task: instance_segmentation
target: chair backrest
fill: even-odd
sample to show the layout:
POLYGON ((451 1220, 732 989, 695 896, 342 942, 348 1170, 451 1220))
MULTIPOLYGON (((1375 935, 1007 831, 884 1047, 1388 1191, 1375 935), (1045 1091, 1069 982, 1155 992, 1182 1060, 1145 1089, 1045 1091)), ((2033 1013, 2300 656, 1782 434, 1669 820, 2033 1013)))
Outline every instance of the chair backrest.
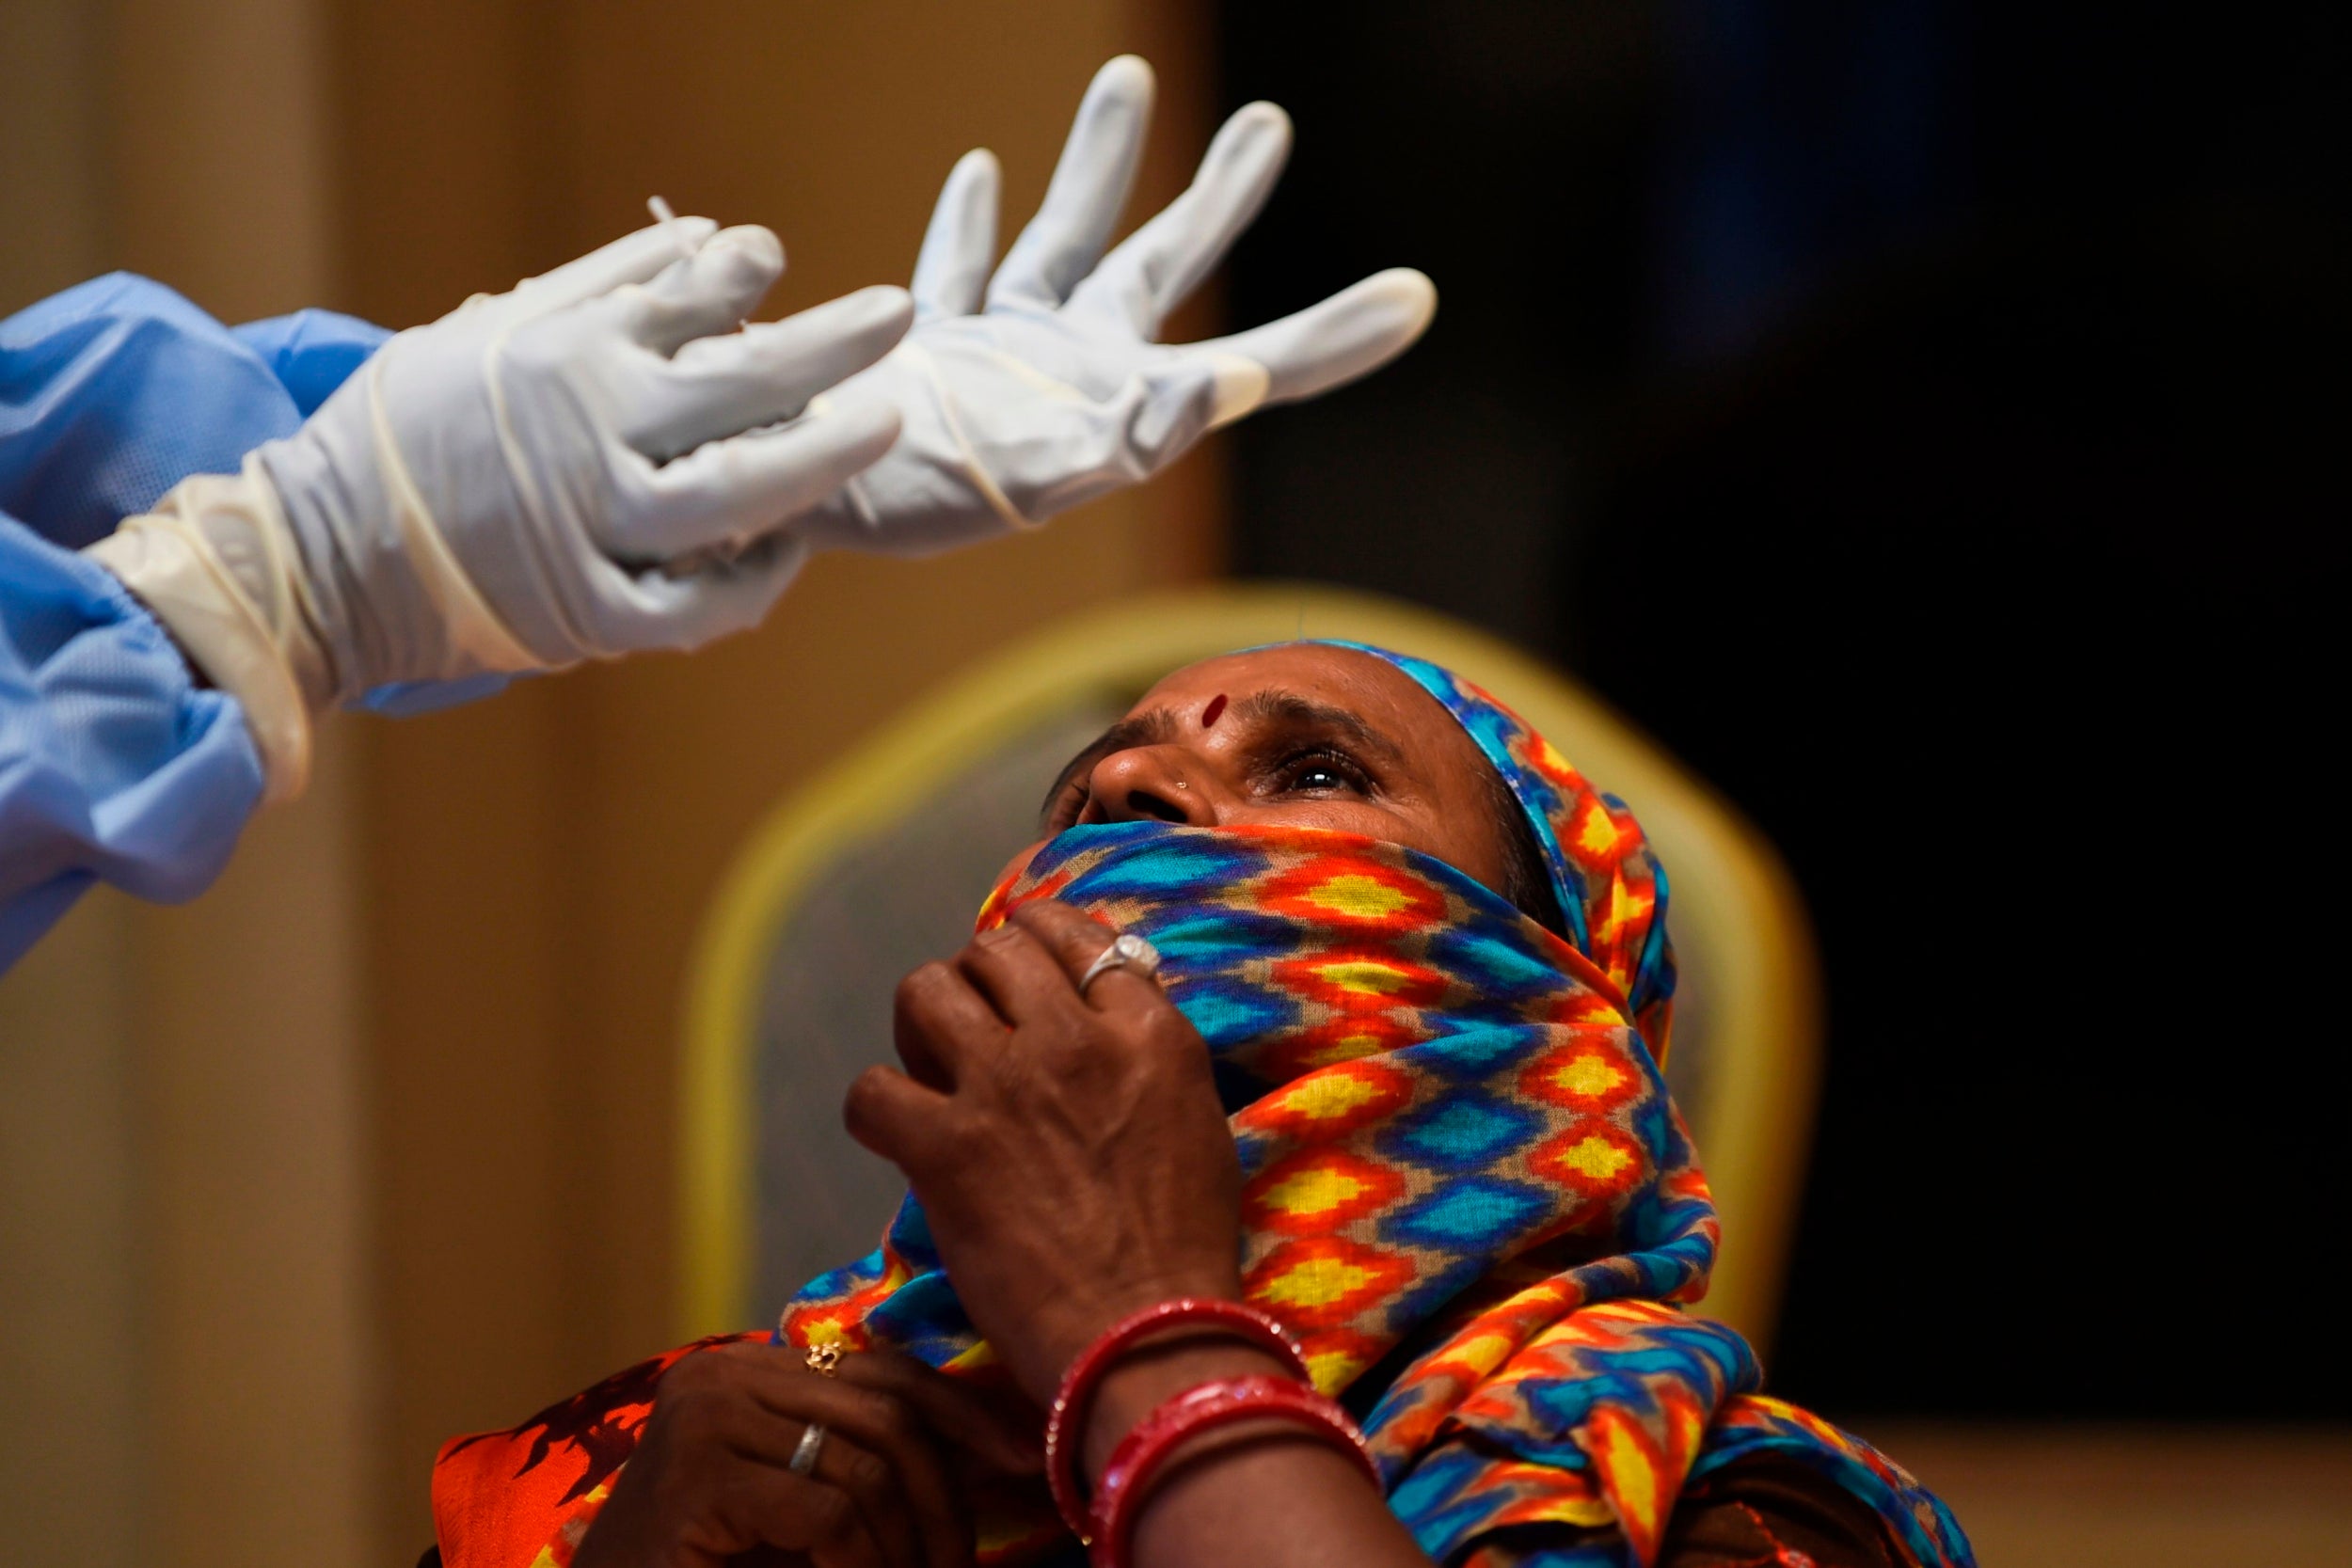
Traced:
POLYGON ((896 1171, 849 1140, 838 1115, 846 1086, 869 1063, 891 1060, 891 991, 905 972, 961 946, 979 901, 1009 856, 1033 836, 1038 802, 1063 762, 1170 669, 1232 649, 1300 636, 1346 638, 1406 650, 1456 670, 1516 706, 1597 785, 1629 803, 1667 868, 1681 984, 1667 1076, 1695 1136, 1724 1219, 1725 1243, 1706 1310, 1762 1341, 1770 1332, 1807 1150, 1820 1057, 1816 965, 1801 902, 1772 849, 1717 797, 1572 681, 1461 623, 1387 600, 1312 585, 1231 584, 1118 603, 1050 626, 916 704, 773 811, 739 854, 701 934, 690 984, 681 1147, 682 1326, 689 1335, 739 1328, 770 1316, 809 1277, 869 1251, 904 1189, 896 1171))

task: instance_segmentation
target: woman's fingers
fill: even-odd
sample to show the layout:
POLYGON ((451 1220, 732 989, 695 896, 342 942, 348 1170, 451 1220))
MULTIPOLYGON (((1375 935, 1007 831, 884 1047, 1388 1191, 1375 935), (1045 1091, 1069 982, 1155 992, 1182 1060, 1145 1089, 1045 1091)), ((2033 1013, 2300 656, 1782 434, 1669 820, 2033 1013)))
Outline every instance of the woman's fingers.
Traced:
MULTIPOLYGON (((1026 924, 1017 919, 979 934, 958 957, 956 967, 1005 1019, 1015 1027, 1045 1018, 1056 1008, 1068 1008, 1076 999, 1075 977, 1026 924)), ((1111 940, 1111 934, 1096 925, 1098 951, 1111 940)))
POLYGON ((795 1549, 804 1552, 812 1568, 897 1568, 872 1532, 871 1526, 852 1497, 840 1489, 786 1473, 783 1479, 787 1482, 799 1481, 812 1498, 812 1523, 817 1527, 812 1538, 795 1549))
POLYGON ((1238 1291, 1240 1164, 1201 1035, 1150 980, 1132 972, 1103 972, 1082 1003, 1078 985, 1119 934, 1074 909, 1045 902, 1022 907, 1007 926, 975 938, 953 967, 1002 1021, 997 1045, 971 1052, 951 1093, 942 1094, 902 1075, 871 1069, 852 1090, 851 1132, 908 1172, 957 1295, 1028 1398, 1047 1402, 1073 1356, 1107 1323, 1140 1301, 1179 1293, 1229 1294, 1238 1291))
POLYGON ((953 1429, 927 1427, 896 1390, 877 1386, 886 1378, 859 1364, 872 1358, 850 1357, 835 1380, 794 1375, 787 1386, 763 1387, 755 1395, 779 1416, 823 1422, 830 1433, 817 1466, 818 1477, 835 1481, 854 1496, 883 1546, 909 1559, 909 1568, 959 1568, 971 1553, 971 1525, 931 1433, 946 1435, 953 1429), (836 1437, 843 1442, 838 1457, 832 1450, 836 1437))
POLYGON ((875 1537, 855 1499, 839 1488, 762 1462, 739 1464, 719 1482, 715 1509, 734 1540, 761 1542, 787 1552, 803 1554, 821 1568, 896 1568, 875 1537))
POLYGON ((928 1164, 921 1154, 938 1142, 933 1135, 951 1114, 947 1095, 915 1082, 905 1073, 879 1064, 866 1069, 851 1085, 843 1103, 844 1127, 857 1143, 911 1174, 928 1164))
MULTIPOLYGON (((892 1496, 886 1465, 848 1440, 835 1437, 829 1430, 816 1467, 805 1477, 765 1458, 745 1465, 745 1470, 777 1479, 773 1486, 746 1482, 747 1504, 765 1503, 774 1511, 753 1524, 759 1539, 788 1551, 806 1552, 817 1563, 898 1568, 938 1568, 926 1559, 907 1520, 904 1505, 892 1496)), ((796 1442, 805 1424, 776 1423, 787 1427, 796 1442)))
POLYGON ((951 1437, 952 1428, 930 1427, 892 1385, 907 1381, 886 1369, 878 1372, 861 1365, 871 1357, 847 1357, 837 1378, 818 1377, 797 1365, 798 1353, 763 1345, 739 1351, 747 1404, 725 1433, 731 1448, 760 1462, 788 1468, 810 1423, 825 1428, 811 1479, 843 1489, 854 1499, 872 1537, 894 1568, 958 1568, 970 1557, 971 1523, 951 1482, 937 1442, 951 1437))
POLYGON ((996 1401, 971 1385, 939 1371, 909 1356, 889 1353, 854 1355, 842 1362, 843 1376, 887 1392, 903 1401, 932 1431, 949 1437, 1002 1472, 1014 1475, 1039 1474, 1043 1466, 1041 1415, 1021 1400, 996 1401), (1017 1403, 1023 1414, 1016 1416, 1011 1406, 1017 1403))
POLYGON ((1007 1022, 960 972, 946 964, 933 961, 918 968, 901 981, 895 995, 894 1017, 895 1044, 908 1071, 918 1083, 942 1091, 952 1090, 971 1052, 1000 1045, 1009 1031, 1007 1022))
POLYGON ((618 1568, 656 1561, 715 1561, 749 1552, 764 1562, 775 1551, 826 1568, 967 1568, 975 1546, 972 1520, 950 1460, 980 1446, 983 1465, 1006 1441, 993 1433, 993 1417, 930 1369, 896 1357, 846 1356, 834 1378, 812 1373, 796 1351, 743 1342, 686 1358, 665 1377, 644 1434, 582 1547, 581 1567, 618 1568))
POLYGON ((845 1471, 844 1481, 856 1496, 881 1536, 887 1530, 900 1538, 914 1568, 961 1568, 970 1560, 974 1539, 973 1522, 938 1447, 914 1418, 893 1400, 883 1406, 892 1412, 878 1429, 862 1437, 875 1451, 862 1457, 854 1471, 845 1471))
MULTIPOLYGON (((1025 904, 1012 911, 1010 920, 1033 939, 1041 951, 1053 959, 1073 988, 1119 935, 1081 911, 1058 902, 1043 901, 1025 904)), ((1084 999, 1098 1008, 1136 1005, 1164 999, 1155 980, 1121 966, 1103 971, 1087 988, 1084 999)))
MULTIPOLYGON (((866 1530, 889 1568, 959 1568, 954 1546, 927 1542, 923 1537, 937 1530, 917 1531, 917 1520, 930 1525, 942 1507, 936 1497, 928 1513, 914 1495, 911 1475, 895 1468, 892 1462, 829 1426, 811 1480, 838 1488, 851 1498, 866 1530)), ((949 1540, 963 1539, 961 1526, 949 1526, 949 1540)))

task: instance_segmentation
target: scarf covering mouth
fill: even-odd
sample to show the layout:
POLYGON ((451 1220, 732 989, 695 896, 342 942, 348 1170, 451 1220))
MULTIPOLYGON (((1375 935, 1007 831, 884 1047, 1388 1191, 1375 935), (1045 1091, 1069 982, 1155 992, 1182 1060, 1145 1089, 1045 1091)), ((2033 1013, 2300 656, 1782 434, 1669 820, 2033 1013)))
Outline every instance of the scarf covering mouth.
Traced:
MULTIPOLYGON (((1319 1386, 1358 1411, 1395 1513, 1437 1562, 1458 1561, 1484 1540, 1538 1540, 1547 1565, 1652 1564, 1677 1497, 1735 1461, 1768 1454, 1807 1465, 1867 1504, 1912 1561, 1939 1568, 1974 1561, 1943 1505, 1877 1450, 1792 1405, 1760 1395, 1756 1360, 1737 1333, 1682 1310, 1704 1295, 1719 1231, 1705 1179, 1660 1073, 1670 1024, 1674 965, 1663 929, 1664 881, 1636 823, 1510 710, 1437 665, 1344 643, 1394 663, 1460 720, 1536 827, 1570 940, 1555 936, 1478 882, 1428 855, 1355 835, 1295 828, 1199 829, 1147 822, 1077 827, 1052 840, 987 899, 978 929, 1034 899, 1059 899, 1153 942, 1163 987, 1207 1043, 1244 1169, 1244 1292, 1299 1337, 1319 1386)), ((643 1425, 659 1375, 691 1348, 644 1364, 496 1439, 453 1442, 437 1464, 435 1503, 449 1568, 563 1568, 643 1425), (559 1429, 589 1461, 532 1484, 559 1429), (499 1485, 544 1495, 518 1518, 499 1485), (521 1547, 452 1553, 453 1536, 521 1547)), ((901 1350, 953 1372, 998 1376, 942 1269, 919 1203, 910 1196, 874 1254, 813 1280, 785 1307, 774 1338, 789 1345, 901 1350)), ((1027 1564, 1074 1549, 1040 1485, 982 1508, 981 1561, 1027 1564)))

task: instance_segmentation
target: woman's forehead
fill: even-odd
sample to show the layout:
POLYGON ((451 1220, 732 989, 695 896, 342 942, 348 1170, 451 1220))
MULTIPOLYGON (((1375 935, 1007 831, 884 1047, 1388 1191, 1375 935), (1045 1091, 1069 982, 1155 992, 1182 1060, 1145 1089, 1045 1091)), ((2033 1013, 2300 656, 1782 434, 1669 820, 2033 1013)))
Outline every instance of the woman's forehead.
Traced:
POLYGON ((1236 702, 1261 690, 1277 689, 1347 706, 1367 719, 1383 717, 1421 723, 1438 721, 1453 727, 1452 717, 1406 673, 1385 660, 1356 649, 1313 642, 1294 642, 1241 651, 1202 660, 1167 674, 1136 703, 1134 712, 1200 704, 1221 692, 1236 702))
POLYGON ((1249 700, 1263 693, 1343 710, 1392 742, 1433 778, 1478 771, 1482 760, 1475 742, 1448 710, 1404 670, 1375 655, 1342 645, 1295 641, 1246 650, 1203 660, 1169 673, 1139 700, 1130 715, 1201 713, 1221 694, 1241 713, 1277 711, 1249 700))

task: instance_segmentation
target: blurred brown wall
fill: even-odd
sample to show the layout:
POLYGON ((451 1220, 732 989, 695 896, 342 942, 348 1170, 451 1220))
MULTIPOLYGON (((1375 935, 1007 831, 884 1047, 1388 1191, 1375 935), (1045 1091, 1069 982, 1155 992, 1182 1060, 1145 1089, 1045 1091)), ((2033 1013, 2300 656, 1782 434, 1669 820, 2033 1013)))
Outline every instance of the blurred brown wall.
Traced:
MULTIPOLYGON (((257 820, 222 886, 181 911, 99 896, 0 989, 0 1243, 11 1249, 0 1360, 45 1444, 9 1440, 0 1492, 18 1543, 42 1561, 247 1565, 408 1562, 428 1539, 427 1466, 446 1435, 513 1420, 672 1338, 673 1087, 685 954, 722 866, 760 811, 901 703, 1019 629, 1103 596, 1210 573, 1220 560, 1221 494, 1213 449, 1151 488, 942 562, 819 560, 763 631, 707 651, 527 682, 488 705, 422 720, 333 721, 313 798, 257 820)), ((645 197, 782 232, 792 261, 772 313, 908 272, 936 183, 967 146, 993 146, 1007 166, 1006 240, 1033 207, 1087 76, 1108 55, 1134 48, 1159 67, 1162 101, 1138 212, 1173 195, 1210 130, 1205 8, 1170 0, 831 7, 715 0, 10 0, 0 26, 0 117, 13 162, 0 176, 0 310, 112 265, 151 272, 230 321, 320 303, 406 326, 643 223, 645 197)), ((1170 330, 1203 330, 1207 301, 1170 330)))
MULTIPOLYGON (((328 725, 310 796, 254 823, 227 875, 196 905, 167 911, 98 894, 0 985, 0 1100, 10 1108, 0 1160, 0 1354, 13 1407, 0 1481, 9 1561, 185 1565, 374 1560, 387 1536, 371 1449, 383 1432, 362 1070, 361 908, 348 824, 357 779, 348 729, 328 725)), ((0 186, 6 309, 108 267, 132 267, 170 281, 232 322, 332 296, 326 11, 308 0, 15 0, 0 13, 0 90, 8 155, 0 186)))

